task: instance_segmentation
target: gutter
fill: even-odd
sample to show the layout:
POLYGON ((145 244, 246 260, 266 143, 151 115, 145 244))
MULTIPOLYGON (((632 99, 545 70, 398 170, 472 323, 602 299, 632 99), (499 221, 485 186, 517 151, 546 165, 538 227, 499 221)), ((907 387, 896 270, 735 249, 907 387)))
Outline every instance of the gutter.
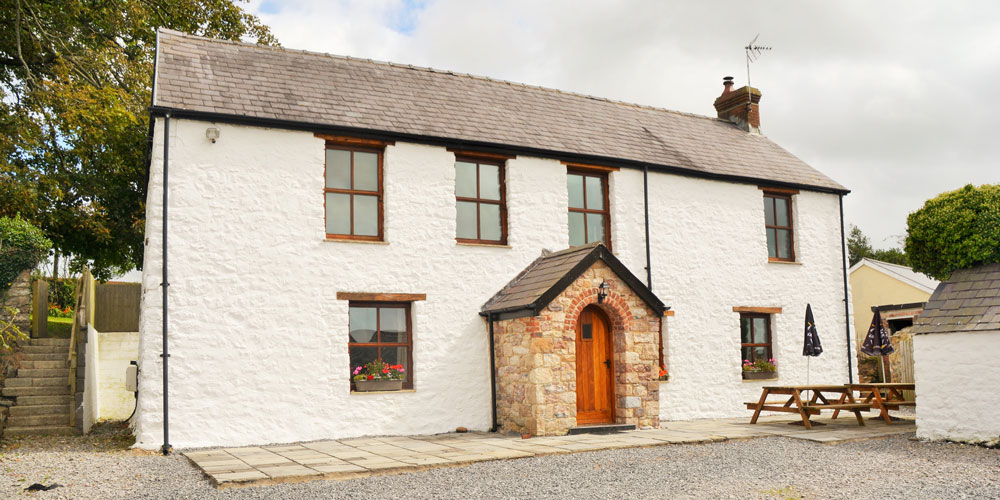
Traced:
POLYGON ((650 239, 649 210, 648 168, 648 165, 643 165, 643 178, 644 200, 645 232, 646 269, 647 277, 647 288, 652 292, 651 275, 651 262, 650 239))
POLYGON ((842 258, 844 301, 846 342, 847 352, 847 362, 849 379, 849 383, 853 384, 853 366, 850 324, 849 299, 848 295, 847 256, 844 219, 843 210, 843 193, 839 197, 840 226, 842 253, 842 258))
POLYGON ((763 183, 769 186, 843 195, 849 193, 847 189, 816 186, 743 176, 713 173, 671 165, 650 165, 644 162, 596 155, 569 153, 530 147, 509 145, 425 135, 375 130, 361 128, 329 125, 298 121, 171 108, 162 106, 149 106, 150 116, 162 116, 168 113, 175 117, 210 122, 244 125, 340 135, 349 135, 361 138, 389 141, 409 142, 508 155, 529 155, 574 163, 596 164, 614 167, 636 169, 651 168, 656 171, 688 177, 703 178, 758 186, 763 183))

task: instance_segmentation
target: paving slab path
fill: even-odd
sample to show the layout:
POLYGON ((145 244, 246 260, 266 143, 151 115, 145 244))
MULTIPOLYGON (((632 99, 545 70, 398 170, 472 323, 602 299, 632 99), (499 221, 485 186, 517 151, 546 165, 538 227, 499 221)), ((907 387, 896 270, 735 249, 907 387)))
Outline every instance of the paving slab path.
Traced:
POLYGON ((219 487, 258 485, 324 479, 339 480, 462 465, 478 462, 590 451, 781 436, 829 444, 877 438, 915 432, 914 421, 905 419, 888 424, 871 418, 863 428, 853 419, 813 418, 815 427, 808 431, 785 416, 761 418, 756 425, 747 424, 747 418, 664 422, 659 429, 523 439, 519 437, 477 432, 419 436, 378 437, 320 441, 283 445, 195 450, 182 452, 219 487))

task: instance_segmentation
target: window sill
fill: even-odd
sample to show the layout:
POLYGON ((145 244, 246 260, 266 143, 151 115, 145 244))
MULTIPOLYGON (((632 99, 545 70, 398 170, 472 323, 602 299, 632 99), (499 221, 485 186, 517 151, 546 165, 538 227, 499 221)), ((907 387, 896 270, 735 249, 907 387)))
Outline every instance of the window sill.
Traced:
POLYGON ((349 395, 378 395, 387 394, 410 393, 416 393, 415 389, 400 389, 402 390, 380 391, 359 391, 351 390, 349 395))
POLYGON ((742 382, 746 383, 759 382, 768 382, 777 381, 779 378, 776 372, 770 377, 764 378, 759 378, 753 379, 743 378, 741 373, 741 378, 742 382))
POLYGON ((497 244, 487 243, 476 243, 470 242, 456 241, 456 246, 486 247, 495 248, 504 248, 509 249, 513 247, 507 244, 503 244, 495 243, 497 244))
POLYGON ((331 238, 327 237, 322 240, 323 242, 330 243, 355 243, 359 244, 380 245, 389 245, 388 241, 359 240, 357 239, 347 239, 331 238))
POLYGON ((797 265, 803 265, 803 263, 801 262, 776 259, 769 258, 768 263, 774 264, 797 265))

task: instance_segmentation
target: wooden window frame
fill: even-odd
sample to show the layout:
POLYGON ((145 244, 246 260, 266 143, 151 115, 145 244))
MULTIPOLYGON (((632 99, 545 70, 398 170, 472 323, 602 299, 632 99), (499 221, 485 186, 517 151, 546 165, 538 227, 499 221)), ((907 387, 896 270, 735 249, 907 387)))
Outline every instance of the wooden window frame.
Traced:
POLYGON ((508 232, 507 225, 506 187, 505 178, 506 162, 500 159, 483 155, 467 154, 462 155, 456 154, 455 163, 462 162, 476 164, 476 197, 462 197, 457 195, 457 178, 456 182, 456 225, 457 223, 457 202, 463 202, 476 203, 477 239, 456 237, 455 240, 460 243, 466 243, 490 245, 507 245, 508 232), (500 215, 501 240, 482 240, 480 206, 484 204, 499 205, 500 215), (499 183, 500 197, 499 201, 481 198, 480 171, 479 166, 483 164, 496 166, 499 170, 499 183))
POLYGON ((765 241, 766 243, 767 232, 773 230, 775 233, 775 243, 776 257, 772 257, 768 252, 768 260, 779 262, 795 262, 795 247, 793 210, 792 197, 798 191, 784 190, 764 190, 763 195, 765 203, 770 202, 775 214, 775 224, 771 225, 767 224, 765 216, 765 241), (779 229, 788 231, 789 239, 789 256, 785 257, 780 257, 780 247, 778 246, 777 233, 779 229), (787 210, 788 226, 777 225, 778 214, 776 200, 778 198, 785 199, 787 203, 787 210))
POLYGON ((740 353, 742 362, 743 350, 744 347, 766 347, 767 351, 767 360, 774 359, 773 352, 773 325, 771 314, 761 313, 742 312, 740 315, 740 353), (751 319, 750 324, 751 328, 750 339, 754 339, 753 323, 752 319, 757 318, 762 318, 766 320, 767 336, 768 343, 744 343, 742 336, 742 326, 744 317, 751 319))
MULTIPOLYGON (((413 339, 412 319, 411 310, 412 302, 362 301, 349 301, 349 308, 358 307, 367 307, 401 309, 405 310, 407 334, 407 342, 394 342, 385 343, 381 342, 381 314, 376 314, 376 342, 363 343, 351 342, 350 335, 350 325, 348 329, 348 357, 350 361, 350 352, 352 348, 375 348, 378 355, 377 359, 381 360, 381 347, 406 347, 408 365, 403 384, 403 389, 413 389, 415 365, 412 353, 413 339)), ((356 390, 353 378, 353 372, 349 373, 350 387, 352 392, 356 390)), ((349 362, 349 370, 353 370, 349 362)))
POLYGON ((584 214, 584 234, 585 246, 589 238, 587 233, 586 214, 600 214, 604 216, 605 236, 606 236, 604 244, 610 251, 612 248, 611 224, 609 185, 609 171, 602 171, 576 167, 567 169, 567 175, 579 175, 584 177, 583 186, 583 206, 587 208, 586 187, 586 177, 592 177, 601 179, 604 201, 603 206, 604 210, 596 210, 584 208, 578 208, 568 207, 568 212, 571 213, 575 212, 584 214))
POLYGON ((340 141, 327 140, 324 151, 323 194, 324 228, 325 238, 334 240, 384 241, 384 170, 383 165, 384 149, 365 145, 355 145, 340 141), (351 189, 331 188, 326 186, 327 178, 326 171, 328 167, 326 163, 325 151, 331 149, 342 150, 351 152, 351 189), (350 212, 348 216, 350 222, 351 234, 326 233, 327 220, 326 197, 327 193, 350 194, 350 212), (377 202, 378 234, 374 236, 354 234, 354 199, 355 195, 377 196, 377 202), (377 175, 378 179, 376 191, 371 191, 354 189, 354 152, 362 152, 373 153, 377 155, 377 175))

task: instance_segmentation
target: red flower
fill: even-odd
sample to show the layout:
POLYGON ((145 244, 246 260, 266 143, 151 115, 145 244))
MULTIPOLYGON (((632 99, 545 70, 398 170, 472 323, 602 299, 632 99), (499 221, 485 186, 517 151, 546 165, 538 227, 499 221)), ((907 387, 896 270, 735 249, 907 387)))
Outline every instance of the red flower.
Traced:
POLYGON ((404 367, 402 365, 398 364, 396 365, 394 365, 390 366, 391 369, 396 370, 400 370, 404 367))
POLYGON ((373 380, 374 378, 374 376, 372 375, 367 375, 366 381, 367 380, 373 380))
POLYGON ((382 371, 383 374, 388 374, 390 373, 390 369, 388 368, 384 368, 382 371))

